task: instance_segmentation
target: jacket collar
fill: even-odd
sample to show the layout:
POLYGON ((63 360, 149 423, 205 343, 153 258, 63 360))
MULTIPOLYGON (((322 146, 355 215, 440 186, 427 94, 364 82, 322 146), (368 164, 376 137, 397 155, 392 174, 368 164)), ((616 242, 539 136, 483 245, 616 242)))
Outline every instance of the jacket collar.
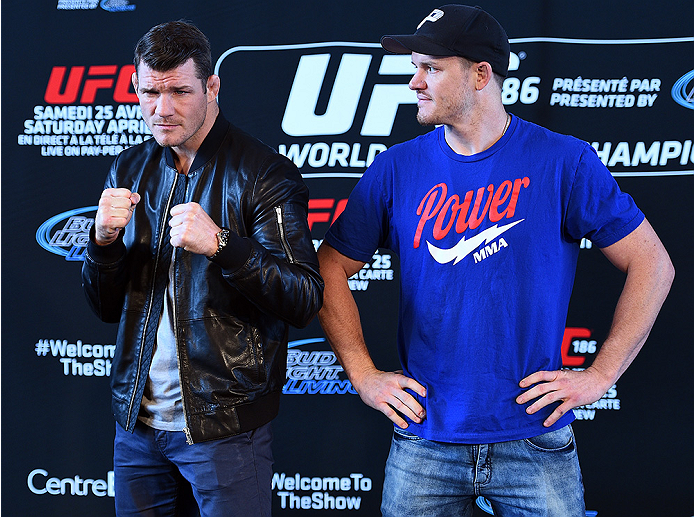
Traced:
MULTIPOLYGON (((189 175, 193 173, 210 161, 219 148, 229 128, 230 124, 225 118, 220 110, 214 124, 205 138, 197 152, 189 170, 189 175)), ((165 157, 167 165, 175 169, 175 163, 173 154, 170 148, 165 148, 165 157)))

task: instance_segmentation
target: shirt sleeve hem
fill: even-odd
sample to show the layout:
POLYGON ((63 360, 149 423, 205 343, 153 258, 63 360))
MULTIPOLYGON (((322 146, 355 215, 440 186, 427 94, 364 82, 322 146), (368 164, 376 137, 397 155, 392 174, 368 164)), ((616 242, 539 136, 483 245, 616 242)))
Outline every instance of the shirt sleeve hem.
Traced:
POLYGON ((366 263, 371 261, 376 250, 369 252, 365 252, 361 250, 358 250, 339 240, 331 234, 327 233, 324 239, 331 246, 339 252, 349 258, 353 260, 361 261, 366 263))

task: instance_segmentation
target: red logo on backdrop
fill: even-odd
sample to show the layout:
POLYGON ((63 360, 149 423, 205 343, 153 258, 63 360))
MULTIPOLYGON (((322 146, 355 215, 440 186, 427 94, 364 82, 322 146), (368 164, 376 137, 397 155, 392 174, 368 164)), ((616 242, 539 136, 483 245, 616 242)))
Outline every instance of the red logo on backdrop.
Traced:
POLYGON ((586 328, 566 327, 564 332, 561 350, 564 367, 587 367, 586 360, 588 355, 593 356, 597 351, 597 341, 590 338, 592 334, 590 330, 586 328))
POLYGON ((79 99, 80 104, 95 104, 98 90, 113 90, 113 100, 118 103, 129 104, 139 103, 137 96, 132 88, 131 77, 135 70, 134 65, 95 65, 93 66, 73 66, 69 68, 64 66, 54 66, 49 78, 44 99, 49 104, 73 104, 79 99))
POLYGON ((320 198, 318 199, 310 199, 308 205, 308 220, 309 230, 312 230, 314 223, 327 223, 332 224, 344 210, 347 203, 347 199, 338 200, 331 198, 320 198))

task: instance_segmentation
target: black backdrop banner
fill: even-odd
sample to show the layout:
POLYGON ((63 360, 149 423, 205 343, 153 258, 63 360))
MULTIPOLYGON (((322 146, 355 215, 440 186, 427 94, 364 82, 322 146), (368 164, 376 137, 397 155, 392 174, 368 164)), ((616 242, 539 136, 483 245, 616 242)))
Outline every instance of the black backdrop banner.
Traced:
MULTIPOLYGON (((216 73, 221 77, 220 105, 228 119, 291 158, 299 167, 310 190, 309 221, 316 246, 345 204, 349 193, 375 155, 394 144, 427 131, 415 122, 416 99, 407 86, 413 69, 408 56, 387 55, 377 43, 383 34, 410 33, 436 5, 409 0, 265 1, 58 0, 52 3, 2 2, 2 513, 9 516, 113 515, 112 443, 114 432, 108 382, 117 328, 99 322, 89 311, 81 291, 79 274, 87 236, 109 165, 118 152, 149 137, 130 83, 133 45, 153 24, 184 18, 197 24, 211 39, 216 73)), ((484 0, 480 4, 505 26, 511 41, 511 70, 502 90, 508 112, 591 143, 617 180, 645 212, 671 254, 678 276, 645 348, 624 376, 596 403, 576 409, 575 428, 583 470, 589 516, 694 516, 694 447, 691 440, 692 340, 687 321, 692 313, 692 211, 688 200, 694 193, 694 3, 598 2, 484 0)), ((392 428, 387 419, 361 402, 314 321, 304 330, 292 330, 282 408, 274 426, 273 515, 379 515, 380 493, 392 428)), ((562 348, 566 368, 586 368, 606 337, 623 278, 591 243, 584 240, 562 348)), ((399 272, 397 256, 384 248, 349 282, 364 319, 366 337, 379 368, 398 369, 395 345, 399 272)), ((480 498, 474 515, 490 515, 488 504, 480 498)))

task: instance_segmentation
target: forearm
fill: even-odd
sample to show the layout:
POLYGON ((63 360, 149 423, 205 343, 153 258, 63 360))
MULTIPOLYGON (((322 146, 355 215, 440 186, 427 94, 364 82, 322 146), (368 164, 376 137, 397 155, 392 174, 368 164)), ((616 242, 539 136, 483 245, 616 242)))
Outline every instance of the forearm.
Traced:
POLYGON ((326 280, 326 289, 323 307, 319 313, 319 320, 326 336, 341 365, 355 387, 359 385, 361 379, 366 374, 376 370, 365 342, 358 309, 345 278, 344 284, 326 280))
POLYGON ((649 247, 647 258, 630 264, 627 270, 627 277, 616 307, 610 331, 591 367, 599 372, 611 386, 621 376, 634 359, 645 343, 662 305, 667 296, 674 277, 674 269, 665 249, 660 245, 649 247))
MULTIPOLYGON (((322 305, 323 297, 323 283, 315 260, 299 260, 295 259, 291 262, 275 255, 258 243, 250 239, 245 239, 250 249, 249 255, 242 265, 233 264, 230 269, 228 264, 224 264, 222 254, 214 260, 222 267, 224 276, 228 282, 232 285, 252 303, 265 313, 270 314, 296 327, 305 327, 315 316, 322 305)), ((311 252, 316 255, 309 240, 304 246, 311 246, 311 252)))
POLYGON ((425 411, 422 406, 408 390, 422 397, 426 397, 426 389, 416 381, 397 372, 385 372, 376 368, 369 354, 364 338, 358 308, 349 288, 348 278, 361 269, 364 263, 346 257, 324 242, 319 250, 318 255, 322 275, 325 281, 325 301, 319 315, 320 322, 331 346, 357 392, 366 404, 382 412, 397 425, 403 429, 409 427, 406 418, 420 423, 425 416, 425 411))
POLYGON ((296 327, 305 327, 315 316, 322 305, 323 284, 313 243, 307 221, 308 193, 296 171, 295 177, 288 168, 279 168, 276 175, 269 175, 257 187, 260 194, 254 197, 255 202, 245 206, 237 225, 232 221, 221 221, 219 226, 229 226, 231 231, 228 244, 212 261, 222 268, 225 279, 259 309, 296 327), (284 174, 288 174, 291 178, 284 178, 284 174))
POLYGON ((365 342, 359 311, 348 284, 349 276, 360 269, 363 264, 356 261, 345 260, 329 245, 323 244, 319 250, 320 271, 325 282, 324 301, 323 306, 319 314, 319 319, 324 332, 336 356, 353 384, 358 385, 361 378, 367 373, 377 371, 365 342))
POLYGON ((596 401, 614 384, 635 358, 645 342, 668 292, 674 276, 674 270, 666 251, 648 222, 644 222, 627 237, 601 250, 616 267, 627 274, 626 280, 617 304, 611 329, 592 365, 584 371, 563 370, 535 372, 520 381, 520 388, 529 388, 516 399, 516 403, 523 404, 537 398, 526 410, 531 415, 542 408, 557 401, 563 401, 545 421, 545 426, 551 426, 570 409, 596 401))
POLYGON ((602 347, 591 368, 602 376, 609 385, 617 380, 632 362, 644 344, 649 334, 662 305, 668 293, 674 277, 674 269, 667 252, 648 221, 644 220, 640 226, 624 239, 602 250, 606 257, 618 268, 626 273, 626 280, 616 307, 610 331, 602 347))
POLYGON ((122 313, 126 278, 124 259, 125 259, 125 247, 120 237, 113 243, 107 246, 98 246, 93 240, 94 229, 89 243, 82 268, 82 283, 84 291, 90 306, 95 313, 102 321, 115 323, 119 321, 122 313))

